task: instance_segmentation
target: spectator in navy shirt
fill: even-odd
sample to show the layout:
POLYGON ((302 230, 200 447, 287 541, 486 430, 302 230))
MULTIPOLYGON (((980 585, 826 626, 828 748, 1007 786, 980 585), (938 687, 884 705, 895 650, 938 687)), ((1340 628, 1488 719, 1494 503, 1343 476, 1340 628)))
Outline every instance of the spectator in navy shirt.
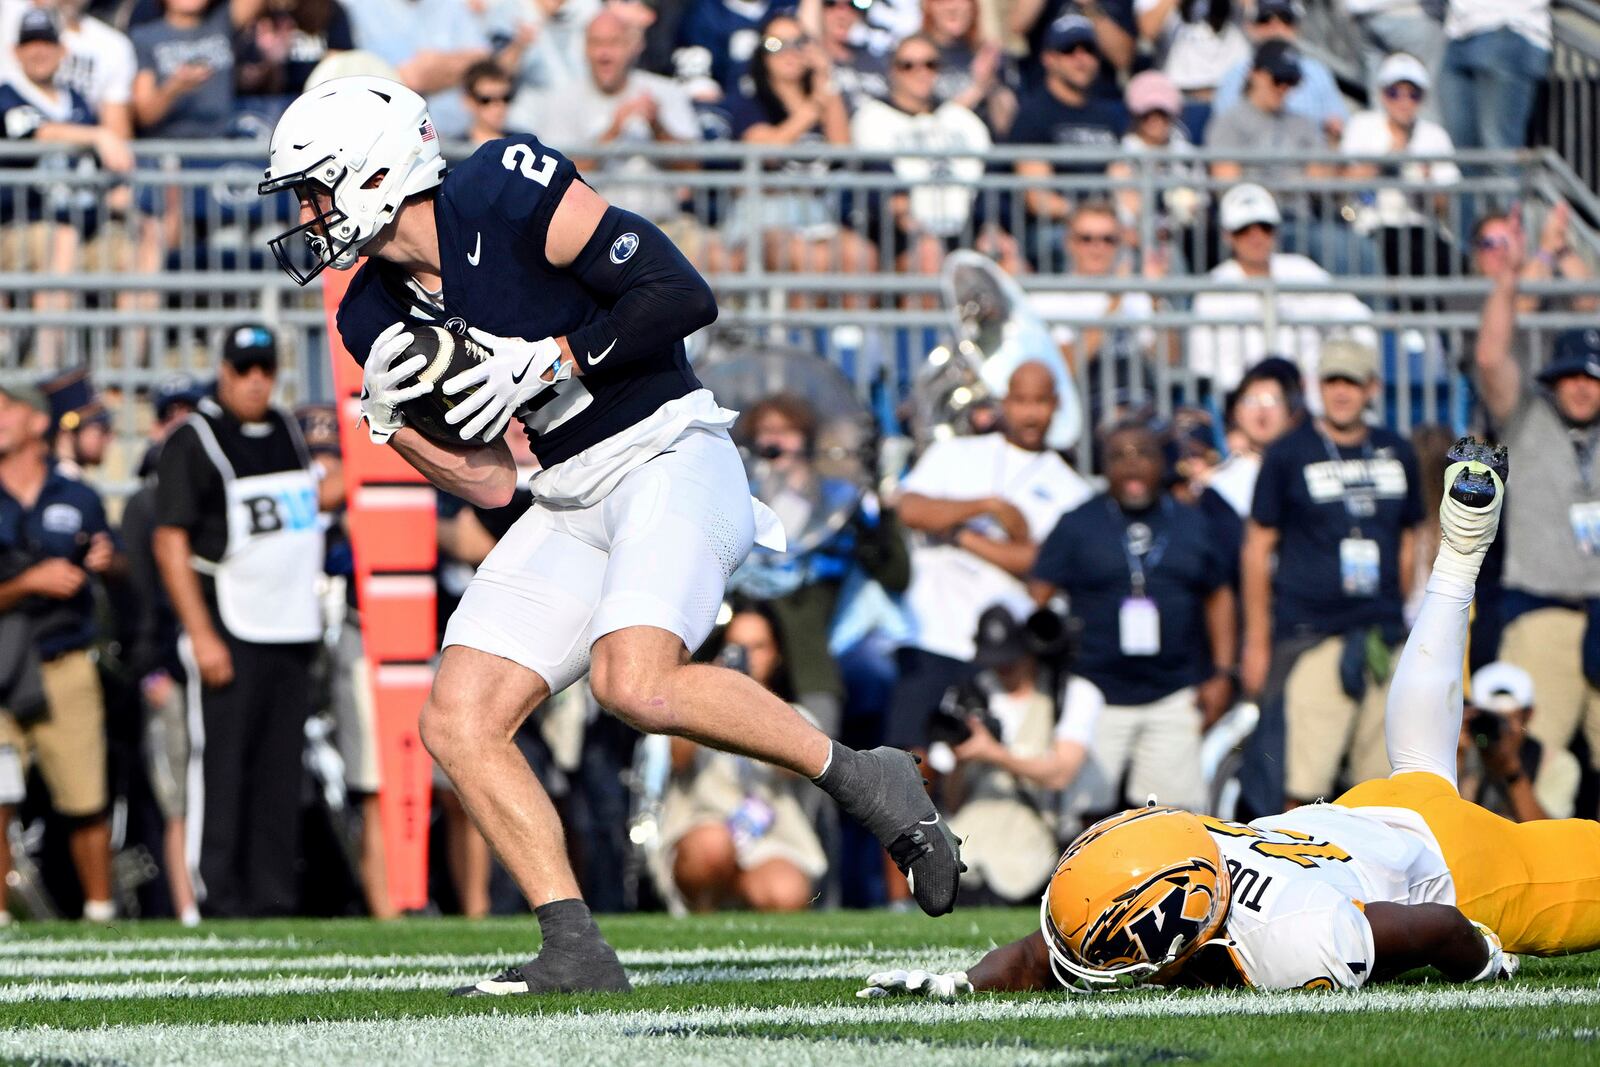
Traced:
MULTIPOLYGON (((87 650, 98 635, 89 579, 121 565, 100 498, 93 489, 61 472, 50 461, 44 436, 49 422, 48 403, 38 388, 13 388, 0 393, 0 550, 7 580, 0 582, 0 612, 20 611, 28 615, 39 659, 45 700, 43 712, 19 721, 0 711, 0 749, 10 748, 25 761, 36 758, 54 810, 70 821, 69 845, 84 896, 84 919, 103 923, 113 918, 104 700, 97 669, 87 650)), ((12 797, 0 796, 0 827, 9 826, 12 797)), ((11 856, 0 846, 0 885, 4 885, 11 856)))
POLYGON ((1412 574, 1416 527, 1423 517, 1415 452, 1405 438, 1365 422, 1366 408, 1378 390, 1376 353, 1369 346, 1342 338, 1323 343, 1318 364, 1323 415, 1297 426, 1264 452, 1241 561, 1246 634, 1241 665, 1244 691, 1262 694, 1263 719, 1247 754, 1246 802, 1254 813, 1280 810, 1283 800, 1305 803, 1333 794, 1347 756, 1349 782, 1388 775, 1383 726, 1389 659, 1403 638, 1403 605, 1412 574))
POLYGON ((1103 438, 1108 488, 1063 517, 1041 546, 1029 589, 1041 605, 1058 591, 1067 593, 1072 617, 1081 624, 1081 647, 1073 670, 1103 692, 1105 704, 1093 734, 1090 774, 1082 812, 1104 812, 1141 803, 1153 791, 1164 803, 1201 811, 1207 804, 1199 758, 1200 732, 1224 713, 1231 698, 1237 634, 1234 599, 1205 518, 1197 509, 1180 504, 1164 489, 1163 444, 1153 428, 1139 420, 1115 424, 1103 438), (1126 776, 1126 788, 1120 796, 1115 791, 1126 776))
POLYGON ((1137 49, 1137 25, 1132 0, 1017 0, 1006 16, 1007 28, 1026 39, 1027 53, 1021 64, 1024 87, 1031 90, 1041 84, 1046 73, 1041 59, 1047 51, 1048 35, 1052 25, 1066 15, 1077 15, 1091 23, 1100 57, 1097 85, 1100 95, 1117 96, 1119 78, 1131 72, 1137 49))
MULTIPOLYGON (((1067 146, 1115 150, 1128 126, 1127 110, 1119 98, 1096 97, 1093 91, 1099 68, 1100 55, 1092 22, 1078 15, 1065 15, 1050 26, 1046 35, 1043 62, 1046 74, 1043 85, 1023 96, 1008 140, 1013 144, 1067 146)), ((1074 206, 1067 196, 1050 187, 1049 179, 1056 174, 1104 171, 1106 160, 1096 162, 1047 162, 1043 160, 1019 160, 1015 165, 1016 174, 1032 181, 1024 196, 1030 223, 1041 230, 1029 244, 1029 250, 1060 247, 1063 227, 1074 206)))

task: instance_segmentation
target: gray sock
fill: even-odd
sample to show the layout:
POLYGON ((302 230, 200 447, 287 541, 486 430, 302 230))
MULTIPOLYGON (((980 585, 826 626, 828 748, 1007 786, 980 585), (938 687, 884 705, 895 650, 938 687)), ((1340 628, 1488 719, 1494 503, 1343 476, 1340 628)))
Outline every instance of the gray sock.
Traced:
POLYGON ((914 782, 915 793, 908 795, 905 789, 895 791, 893 796, 884 796, 884 767, 878 751, 860 752, 833 741, 828 766, 814 781, 846 812, 859 821, 885 845, 919 816, 911 815, 908 819, 908 803, 915 811, 932 810, 932 803, 922 789, 920 777, 914 782))

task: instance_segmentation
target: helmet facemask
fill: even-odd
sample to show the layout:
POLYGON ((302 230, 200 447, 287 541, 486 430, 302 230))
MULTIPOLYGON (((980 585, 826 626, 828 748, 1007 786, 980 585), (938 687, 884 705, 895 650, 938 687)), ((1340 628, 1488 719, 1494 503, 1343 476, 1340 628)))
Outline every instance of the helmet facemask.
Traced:
POLYGON ((414 153, 398 171, 388 167, 372 175, 359 189, 350 186, 360 178, 329 156, 305 170, 263 181, 257 188, 261 196, 285 190, 292 190, 303 210, 310 208, 310 218, 268 242, 280 267, 302 287, 328 267, 346 271, 355 265, 364 246, 395 217, 405 192, 395 187, 415 157, 414 153), (344 209, 344 204, 352 205, 353 213, 344 209))

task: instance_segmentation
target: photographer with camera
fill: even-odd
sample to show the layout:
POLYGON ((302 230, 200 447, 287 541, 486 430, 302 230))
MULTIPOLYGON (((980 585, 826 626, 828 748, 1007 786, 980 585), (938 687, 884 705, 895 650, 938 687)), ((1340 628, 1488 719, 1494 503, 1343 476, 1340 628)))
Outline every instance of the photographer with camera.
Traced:
POLYGON ((1083 628, 1075 670, 1103 692, 1106 704, 1094 732, 1084 811, 1105 812, 1143 803, 1152 792, 1165 804, 1201 811, 1207 803, 1200 758, 1200 733, 1226 711, 1232 701, 1237 629, 1234 595, 1227 581, 1230 569, 1216 547, 1208 521, 1197 509, 1178 503, 1164 488, 1165 464, 1161 438, 1147 422, 1131 419, 1113 425, 1102 435, 1109 489, 1063 517, 1041 547, 1032 576, 1035 601, 1042 604, 1061 591, 1069 596, 1071 615, 1083 628))
MULTIPOLYGON (((0 887, 4 887, 11 857, 5 842, 14 804, 20 800, 28 756, 36 757, 54 809, 70 822, 69 847, 84 898, 83 918, 101 923, 113 919, 104 696, 97 668, 88 650, 98 634, 90 578, 118 567, 119 560, 99 494, 52 463, 45 437, 51 422, 49 403, 41 389, 10 386, 0 392, 0 548, 11 562, 13 574, 0 585, 0 612, 26 615, 38 657, 44 705, 30 716, 20 706, 0 714, 0 887)), ((0 924, 8 919, 0 896, 0 924)))
POLYGON ((1486 665, 1472 675, 1467 709, 1463 719, 1458 750, 1460 795, 1517 822, 1572 817, 1582 771, 1576 757, 1567 750, 1546 746, 1528 733, 1527 725, 1534 712, 1534 684, 1528 672, 1508 662, 1500 661, 1486 665))
POLYGON ((973 679, 950 688, 931 724, 930 766, 951 776, 946 785, 951 828, 964 842, 964 858, 968 866, 961 888, 989 897, 988 903, 1017 903, 1035 897, 1053 871, 1059 851, 1056 833, 1057 794, 1072 783, 1084 763, 1101 701, 1093 685, 1078 677, 1067 682, 1068 713, 1057 719, 1055 703, 1041 684, 1040 644, 1036 636, 1002 604, 987 608, 979 618, 974 664, 981 672, 973 679))
MULTIPOLYGON (((805 908, 814 895, 814 886, 827 872, 827 859, 801 804, 802 779, 771 765, 701 746, 680 736, 671 738, 672 775, 662 807, 661 830, 663 845, 655 875, 664 891, 675 888, 691 912, 708 912, 731 904, 759 911, 797 911, 805 908)), ((715 664, 745 674, 784 699, 792 699, 776 617, 767 605, 753 602, 736 608, 724 629, 715 664)))

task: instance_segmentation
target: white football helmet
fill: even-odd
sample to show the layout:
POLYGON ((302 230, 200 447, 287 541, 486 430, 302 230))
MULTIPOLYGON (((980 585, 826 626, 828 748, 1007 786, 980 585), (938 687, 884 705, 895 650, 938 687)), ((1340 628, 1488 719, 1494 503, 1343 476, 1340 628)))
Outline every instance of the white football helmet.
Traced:
POLYGON ((362 247, 393 219, 405 198, 440 185, 446 168, 424 98, 396 81, 365 75, 334 79, 302 94, 284 113, 273 133, 267 170, 257 190, 263 196, 290 189, 311 212, 311 218, 269 242, 281 267, 302 286, 328 266, 345 271, 354 265, 362 247))

